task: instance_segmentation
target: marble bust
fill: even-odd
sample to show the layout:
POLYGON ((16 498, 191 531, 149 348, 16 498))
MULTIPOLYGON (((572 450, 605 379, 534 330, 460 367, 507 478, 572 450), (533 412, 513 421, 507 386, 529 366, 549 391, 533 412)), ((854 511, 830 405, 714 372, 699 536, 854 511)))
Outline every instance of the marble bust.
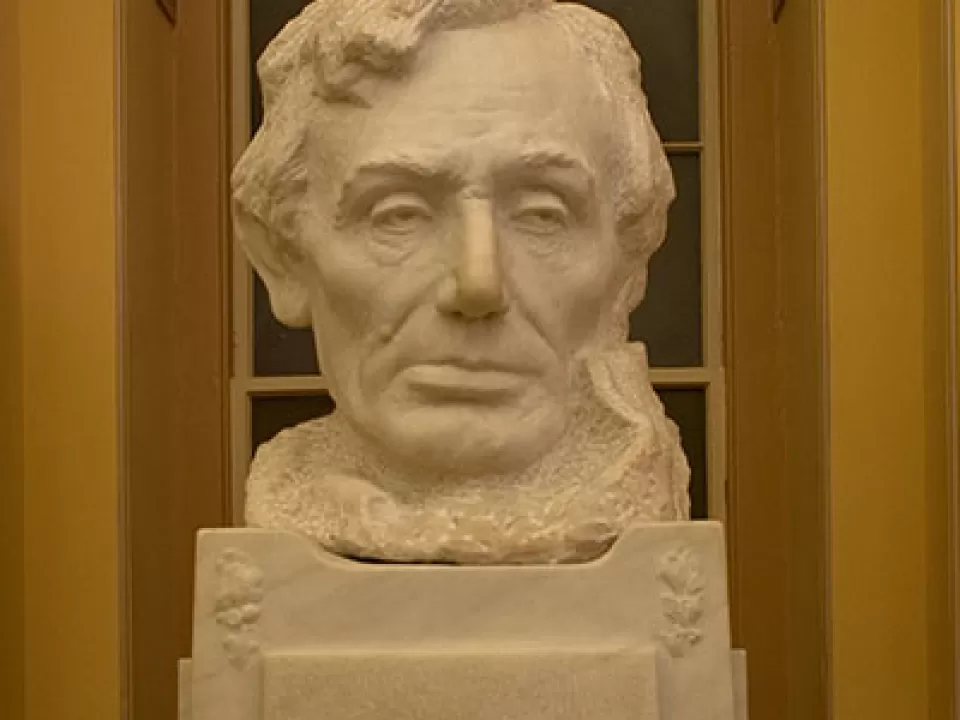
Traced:
POLYGON ((643 345, 627 343, 628 316, 644 297, 648 260, 664 239, 667 211, 674 195, 672 177, 641 88, 639 60, 618 24, 583 5, 549 0, 317 0, 283 30, 258 62, 265 104, 264 124, 233 172, 233 211, 237 236, 267 288, 275 316, 286 325, 313 328, 319 360, 337 407, 335 414, 284 431, 257 452, 247 484, 247 523, 253 527, 295 531, 342 556, 389 561, 473 564, 530 564, 586 561, 600 556, 631 522, 689 519, 688 469, 675 428, 650 386, 643 345))

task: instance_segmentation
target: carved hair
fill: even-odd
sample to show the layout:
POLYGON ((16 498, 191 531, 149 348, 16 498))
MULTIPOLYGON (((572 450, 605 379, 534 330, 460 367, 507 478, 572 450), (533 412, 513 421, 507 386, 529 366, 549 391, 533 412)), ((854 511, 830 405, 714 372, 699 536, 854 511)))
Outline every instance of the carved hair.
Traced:
MULTIPOLYGON (((257 63, 264 101, 264 123, 238 164, 232 177, 235 211, 244 222, 252 220, 264 230, 275 251, 286 258, 298 258, 299 213, 308 185, 307 150, 309 122, 325 113, 325 107, 342 102, 365 107, 369 104, 358 86, 367 76, 402 76, 429 34, 442 31, 493 25, 533 12, 555 23, 593 66, 601 90, 610 99, 617 127, 630 151, 622 155, 616 207, 621 244, 629 261, 623 264, 621 307, 616 308, 616 335, 625 336, 627 315, 642 299, 646 285, 646 261, 665 239, 667 210, 674 197, 673 178, 659 139, 651 121, 640 82, 640 64, 628 38, 616 22, 580 4, 551 0, 316 0, 284 28, 257 63)), ((241 242, 248 243, 242 221, 237 224, 241 242)))

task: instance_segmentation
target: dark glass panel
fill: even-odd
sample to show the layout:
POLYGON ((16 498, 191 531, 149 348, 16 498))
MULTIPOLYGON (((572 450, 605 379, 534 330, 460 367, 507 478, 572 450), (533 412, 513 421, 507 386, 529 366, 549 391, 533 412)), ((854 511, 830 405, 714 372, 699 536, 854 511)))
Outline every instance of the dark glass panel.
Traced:
POLYGON ((643 80, 655 125, 664 141, 694 141, 699 139, 699 33, 698 0, 589 0, 586 4, 616 19, 624 27, 641 56, 643 80))
POLYGON ((691 514, 694 519, 703 519, 707 517, 708 508, 706 390, 702 389, 658 388, 657 391, 665 407, 667 414, 680 428, 682 446, 688 459, 691 469, 690 493, 691 497, 691 514))
POLYGON ((253 299, 254 317, 254 376, 278 376, 315 375, 319 372, 312 331, 308 329, 290 329, 278 322, 272 312, 267 291, 259 277, 254 272, 254 295, 253 299))
POLYGON ((262 120, 262 106, 260 86, 256 73, 256 62, 271 41, 289 21, 295 17, 308 4, 310 0, 250 0, 251 104, 251 126, 255 132, 259 127, 262 120))
POLYGON ((251 446, 254 453, 261 443, 271 440, 281 430, 312 419, 328 415, 336 408, 331 397, 325 393, 320 395, 274 396, 254 397, 251 401, 251 446))
MULTIPOLYGON (((314 375, 318 373, 317 363, 311 330, 288 329, 275 319, 271 311, 267 294, 261 280, 254 274, 253 312, 254 320, 254 375, 262 376, 314 375)), ((289 21, 294 18, 310 0, 250 0, 251 96, 251 126, 255 132, 262 120, 262 103, 260 87, 256 72, 256 61, 269 43, 289 21)))
POLYGON ((696 155, 676 155, 671 157, 677 189, 677 199, 670 210, 668 236, 663 246, 650 261, 647 295, 640 307, 632 314, 630 325, 631 340, 642 340, 647 344, 651 366, 660 367, 693 367, 702 365, 702 313, 700 175, 699 160, 696 155))

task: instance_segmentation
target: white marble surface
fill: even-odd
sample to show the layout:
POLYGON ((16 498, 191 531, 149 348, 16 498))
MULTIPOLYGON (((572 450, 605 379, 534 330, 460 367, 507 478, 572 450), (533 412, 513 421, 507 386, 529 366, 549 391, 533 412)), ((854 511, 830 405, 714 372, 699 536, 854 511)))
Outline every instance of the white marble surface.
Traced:
POLYGON ((179 661, 178 670, 178 716, 179 720, 189 720, 193 717, 192 704, 193 677, 192 662, 190 659, 183 659, 179 661))
POLYGON ((748 720, 748 668, 746 651, 740 650, 734 650, 732 656, 734 691, 734 696, 735 714, 736 720, 748 720))
POLYGON ((716 523, 659 523, 631 528, 602 559, 585 564, 545 567, 453 567, 360 564, 328 554, 297 535, 255 530, 223 530, 202 532, 199 543, 192 688, 193 720, 384 720, 402 718, 425 720, 530 720, 533 707, 542 719, 608 720, 623 717, 669 720, 735 720, 722 528, 716 523))
POLYGON ((365 717, 398 720, 422 720, 428 718, 463 720, 547 719, 552 720, 656 720, 660 717, 655 654, 652 648, 633 651, 621 648, 584 648, 577 650, 514 648, 507 646, 499 649, 448 648, 432 652, 428 648, 408 652, 367 650, 320 653, 306 651, 268 656, 264 660, 263 717, 267 720, 305 720, 365 717))

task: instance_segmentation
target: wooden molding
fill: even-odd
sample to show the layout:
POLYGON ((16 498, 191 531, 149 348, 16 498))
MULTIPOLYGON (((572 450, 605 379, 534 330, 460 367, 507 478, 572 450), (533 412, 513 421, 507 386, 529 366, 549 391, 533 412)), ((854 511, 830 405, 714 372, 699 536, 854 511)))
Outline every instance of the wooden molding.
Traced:
POLYGON ((127 0, 124 31, 122 168, 124 193, 123 304, 123 364, 126 628, 129 682, 128 715, 132 720, 158 720, 177 716, 177 660, 190 655, 192 627, 194 544, 197 529, 228 524, 227 406, 229 387, 229 332, 227 310, 226 134, 225 125, 227 0, 182 3, 176 29, 147 2, 127 0))
POLYGON ((779 21, 781 15, 786 5, 787 0, 772 0, 772 18, 775 23, 779 21))
POLYGON ((157 3, 170 22, 175 24, 177 19, 178 4, 178 0, 157 0, 157 3))
POLYGON ((726 363, 729 394, 728 507, 727 529, 732 556, 730 582, 735 640, 750 657, 750 716, 783 720, 822 720, 826 718, 825 647, 826 548, 824 450, 821 442, 824 421, 822 361, 823 337, 819 298, 817 136, 819 121, 814 81, 816 68, 812 5, 800 5, 776 26, 771 21, 771 0, 723 0, 723 108, 725 193, 726 363))

